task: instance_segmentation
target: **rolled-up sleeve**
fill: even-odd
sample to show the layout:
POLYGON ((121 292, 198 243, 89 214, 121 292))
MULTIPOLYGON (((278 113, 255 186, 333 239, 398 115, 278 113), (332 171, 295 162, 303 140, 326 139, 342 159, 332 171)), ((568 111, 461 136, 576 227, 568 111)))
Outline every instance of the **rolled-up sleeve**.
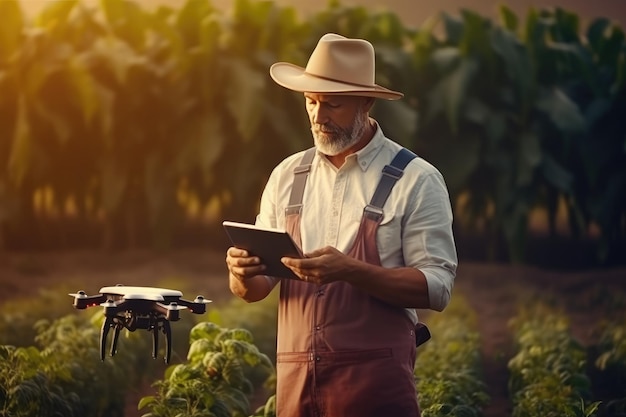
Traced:
POLYGON ((403 252, 407 266, 415 267, 424 273, 427 281, 430 305, 430 309, 442 311, 449 303, 456 274, 458 262, 456 248, 452 230, 453 218, 449 195, 443 177, 438 171, 434 170, 426 175, 414 190, 412 210, 407 214, 403 228, 403 252))

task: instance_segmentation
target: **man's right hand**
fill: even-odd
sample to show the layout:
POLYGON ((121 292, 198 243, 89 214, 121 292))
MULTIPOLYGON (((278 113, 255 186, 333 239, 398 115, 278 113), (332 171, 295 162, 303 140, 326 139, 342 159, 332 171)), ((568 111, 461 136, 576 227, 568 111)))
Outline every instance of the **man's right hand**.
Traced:
POLYGON ((258 301, 266 297, 271 291, 273 287, 268 279, 263 274, 266 268, 257 256, 252 256, 245 250, 234 247, 231 247, 227 250, 226 261, 229 273, 229 287, 232 293, 238 297, 248 302, 253 302, 258 301))
POLYGON ((262 274, 266 267, 261 262, 259 258, 255 256, 250 256, 246 250, 234 247, 230 247, 227 251, 226 262, 230 276, 240 281, 248 279, 258 275, 262 274))

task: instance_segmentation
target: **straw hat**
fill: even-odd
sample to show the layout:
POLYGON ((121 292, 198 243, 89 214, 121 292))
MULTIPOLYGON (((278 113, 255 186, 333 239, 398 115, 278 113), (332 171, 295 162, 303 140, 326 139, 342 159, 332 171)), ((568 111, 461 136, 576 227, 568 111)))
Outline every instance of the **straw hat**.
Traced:
POLYGON ((294 91, 314 93, 364 96, 395 100, 404 97, 402 93, 390 90, 375 84, 375 56, 374 49, 370 42, 362 39, 351 39, 333 33, 322 36, 308 61, 306 68, 284 62, 279 62, 272 65, 270 69, 270 75, 277 84, 294 91))

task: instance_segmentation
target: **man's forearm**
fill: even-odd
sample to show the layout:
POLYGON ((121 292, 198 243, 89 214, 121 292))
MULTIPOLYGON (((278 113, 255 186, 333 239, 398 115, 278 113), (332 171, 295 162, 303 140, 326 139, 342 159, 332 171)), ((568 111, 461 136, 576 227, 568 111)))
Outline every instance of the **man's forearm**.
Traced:
POLYGON ((368 265, 359 273, 352 278, 348 280, 351 284, 388 303, 394 305, 401 307, 426 309, 430 307, 427 281, 423 273, 417 269, 406 267, 389 269, 378 266, 368 265))
POLYGON ((271 287, 269 282, 265 276, 259 275, 246 279, 240 279, 229 273, 229 286, 232 293, 238 297, 249 303, 259 301, 265 298, 271 291, 271 287))

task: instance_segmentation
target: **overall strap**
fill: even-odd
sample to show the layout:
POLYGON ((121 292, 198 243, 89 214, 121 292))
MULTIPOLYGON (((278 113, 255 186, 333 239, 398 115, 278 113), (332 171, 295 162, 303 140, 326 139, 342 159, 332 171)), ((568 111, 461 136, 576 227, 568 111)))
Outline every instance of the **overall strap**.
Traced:
MULTIPOLYGON (((415 154, 406 148, 402 148, 390 163, 383 168, 382 175, 369 205, 364 208, 366 212, 378 214, 382 215, 382 209, 395 184, 402 176, 405 168, 411 160, 415 158, 415 154)), ((305 151, 300 163, 294 170, 294 179, 288 205, 285 211, 287 215, 301 212, 304 191, 309 173, 311 169, 311 164, 315 154, 315 146, 305 151)))
POLYGON ((364 215, 375 218, 381 218, 383 214, 383 207, 393 188, 396 182, 401 178, 408 163, 416 157, 415 153, 403 147, 396 155, 389 165, 387 165, 383 168, 381 178, 370 202, 364 209, 364 215))
POLYGON ((300 213, 302 207, 303 195, 309 173, 311 169, 311 164, 315 155, 316 148, 313 147, 306 150, 298 166, 294 170, 294 179, 288 205, 286 209, 286 215, 300 213))

